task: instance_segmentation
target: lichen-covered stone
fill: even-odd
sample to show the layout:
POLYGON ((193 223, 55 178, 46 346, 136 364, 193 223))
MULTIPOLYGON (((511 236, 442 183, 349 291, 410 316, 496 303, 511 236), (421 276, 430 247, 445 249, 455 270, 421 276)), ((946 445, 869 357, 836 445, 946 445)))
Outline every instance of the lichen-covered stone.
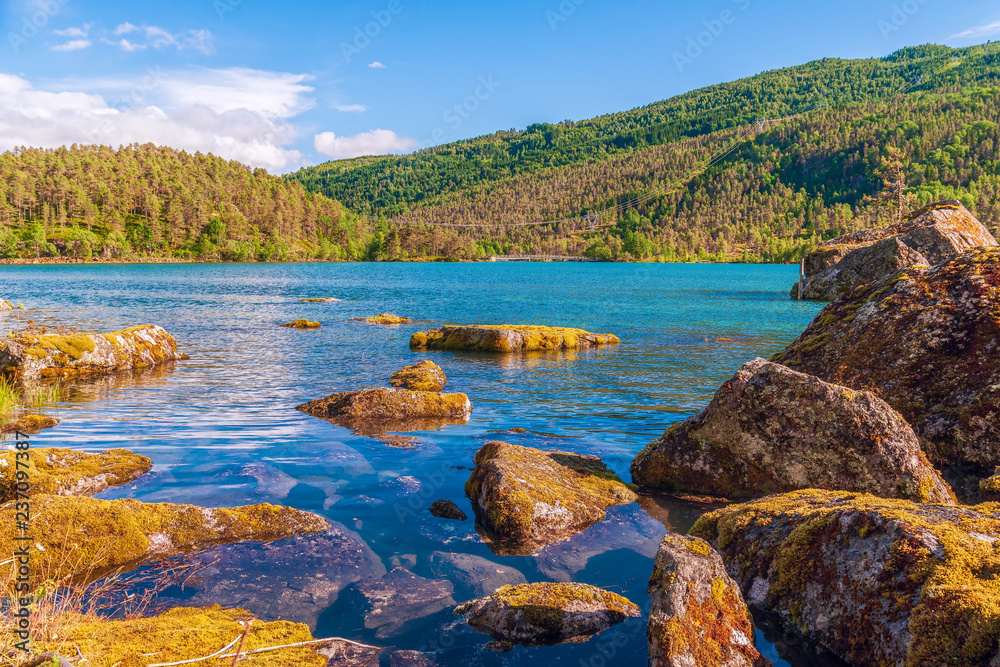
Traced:
MULTIPOLYGON (((250 628, 243 645, 243 652, 306 642, 311 643, 256 654, 239 661, 264 664, 273 667, 327 666, 328 662, 345 667, 361 667, 370 664, 378 651, 336 641, 314 642, 308 626, 284 621, 262 622, 243 609, 224 609, 217 605, 205 608, 175 608, 153 617, 118 620, 97 619, 89 617, 68 618, 61 624, 59 633, 38 633, 33 639, 33 648, 39 651, 47 649, 65 651, 65 646, 71 646, 86 660, 85 664, 101 667, 140 667, 144 665, 170 663, 201 658, 215 653, 243 634, 245 628, 240 622, 251 622, 250 628), (351 655, 350 661, 332 663, 333 655, 343 656, 345 652, 351 655)), ((197 664, 232 664, 236 646, 227 653, 229 659, 201 662, 197 664)))
POLYGON ((429 508, 430 513, 436 517, 462 521, 467 520, 467 515, 453 502, 449 500, 436 500, 429 508))
POLYGON ((305 303, 320 303, 341 302, 342 300, 337 298, 329 297, 323 297, 319 298, 302 298, 297 301, 305 303))
POLYGON ((5 434, 19 433, 31 435, 36 434, 43 430, 53 428, 59 424, 60 420, 50 416, 38 415, 27 415, 14 421, 4 423, 0 428, 0 433, 5 434))
POLYGON ((167 361, 181 360, 187 357, 177 352, 176 340, 158 325, 142 325, 119 331, 102 334, 48 335, 16 334, 0 340, 0 373, 12 375, 17 379, 56 378, 81 376, 151 367, 167 361))
POLYGON ((403 568, 397 567, 381 578, 360 581, 351 587, 360 598, 356 606, 364 614, 364 628, 375 631, 375 636, 380 639, 391 637, 403 632, 410 622, 430 615, 455 604, 452 597, 453 585, 445 580, 423 578, 403 568))
POLYGON ((483 446, 475 456, 475 466, 464 488, 477 513, 477 526, 495 553, 527 555, 533 553, 538 547, 567 538, 603 519, 608 506, 634 502, 638 497, 597 458, 562 452, 550 452, 494 441, 483 446))
POLYGON ((621 595, 586 584, 565 582, 553 583, 546 582, 503 586, 490 596, 469 602, 459 607, 456 612, 465 617, 469 625, 501 642, 530 646, 582 641, 628 618, 642 616, 639 607, 621 595))
POLYGON ((804 490, 717 510, 702 517, 689 533, 709 541, 721 552, 729 571, 751 603, 777 613, 851 664, 914 667, 1000 665, 1000 504, 993 503, 970 507, 928 505, 859 494, 804 490))
POLYGON ((412 319, 388 313, 384 313, 364 318, 352 318, 353 321, 359 321, 371 324, 384 325, 397 325, 412 321, 410 320, 412 319))
POLYGON ((1000 498, 1000 468, 997 468, 996 472, 991 476, 980 480, 979 485, 981 492, 991 498, 1000 498))
POLYGON ((466 326, 445 326, 437 329, 414 333, 409 344, 413 348, 419 348, 499 352, 574 349, 589 348, 620 343, 619 339, 611 334, 593 334, 579 329, 525 325, 470 325, 466 326))
POLYGON ((303 318, 285 324, 279 325, 284 328, 307 329, 312 329, 321 328, 322 325, 318 322, 314 321, 310 321, 307 319, 303 318))
POLYGON ((762 667, 770 664, 756 650, 754 644, 754 626, 747 606, 737 584, 728 575, 721 557, 711 546, 701 539, 668 532, 661 543, 654 562, 654 570, 648 585, 651 608, 647 629, 651 667, 762 667))
MULTIPOLYGON (((847 293, 906 267, 917 264, 932 265, 946 261, 973 248, 997 246, 997 242, 990 232, 959 201, 947 200, 929 205, 910 214, 906 220, 888 227, 867 229, 842 236, 823 243, 817 251, 807 259, 807 279, 804 285, 804 299, 833 300, 843 293, 847 293)), ((792 288, 792 297, 797 299, 798 289, 798 284, 792 288)))
POLYGON ((899 411, 920 437, 925 452, 932 461, 988 466, 1000 464, 1000 247, 972 250, 933 268, 911 267, 845 296, 823 309, 799 338, 771 360, 829 382, 874 393, 899 411))
POLYGON ((445 394, 436 392, 414 391, 398 388, 372 388, 348 392, 335 393, 326 398, 316 400, 300 405, 296 409, 316 417, 327 419, 345 427, 368 433, 382 433, 388 430, 420 430, 449 423, 466 423, 473 409, 467 395, 460 393, 445 394))
POLYGON ((9 311, 14 310, 14 306, 10 302, 0 298, 0 312, 9 311))
POLYGON ((668 429, 661 438, 649 444, 632 462, 632 480, 644 487, 672 492, 679 491, 735 499, 752 498, 809 487, 863 492, 924 502, 952 504, 956 501, 950 489, 927 460, 911 427, 888 404, 869 392, 851 390, 758 358, 745 364, 716 394, 704 412, 668 429))
MULTIPOLYGON (((114 486, 120 486, 134 481, 151 469, 152 463, 150 459, 124 449, 114 449, 95 454, 60 448, 33 448, 28 451, 29 495, 44 494, 71 496, 89 496, 114 486)), ((16 462, 18 451, 0 452, 0 503, 15 499, 17 495, 16 462)))
MULTIPOLYGON (((34 572, 39 573, 68 568, 63 574, 127 565, 193 551, 215 545, 250 540, 271 540, 299 534, 329 530, 327 520, 315 514, 292 508, 263 504, 231 508, 210 509, 187 505, 160 503, 143 503, 133 499, 111 500, 51 495, 36 495, 31 500, 32 516, 30 526, 36 544, 42 547, 32 556, 34 572)), ((0 550, 12 553, 15 543, 15 501, 0 505, 0 550)))
POLYGON ((399 387, 413 391, 426 391, 439 392, 443 390, 447 383, 447 378, 442 369, 435 363, 429 360, 425 360, 416 364, 408 366, 397 372, 390 379, 390 384, 395 387, 399 387))

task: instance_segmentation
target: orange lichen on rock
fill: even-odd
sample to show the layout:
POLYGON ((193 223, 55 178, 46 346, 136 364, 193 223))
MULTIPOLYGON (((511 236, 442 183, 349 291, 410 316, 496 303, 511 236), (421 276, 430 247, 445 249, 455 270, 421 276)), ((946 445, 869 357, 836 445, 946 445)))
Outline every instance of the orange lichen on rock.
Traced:
POLYGON ((325 398, 316 400, 297 406, 297 410, 369 434, 383 433, 389 430, 417 430, 452 423, 466 423, 471 414, 472 405, 467 396, 461 393, 446 394, 428 391, 415 391, 399 388, 371 388, 354 391, 335 393, 325 398))
POLYGON ((397 325, 412 321, 408 318, 388 313, 383 313, 378 315, 364 318, 352 318, 353 321, 362 321, 370 324, 387 325, 397 325))
POLYGON ((279 325, 282 327, 300 329, 312 329, 321 328, 320 322, 310 321, 304 318, 303 318, 285 324, 279 325))
POLYGON ((411 338, 410 347, 418 348, 502 352, 591 348, 606 345, 617 344, 621 341, 613 334, 593 334, 579 329, 526 325, 469 325, 465 326, 445 326, 437 329, 415 333, 411 338))
POLYGON ((425 360, 418 363, 404 368, 393 375, 390 379, 390 383, 395 387, 400 387, 414 391, 426 391, 439 392, 443 390, 447 383, 447 379, 442 369, 432 361, 425 360))

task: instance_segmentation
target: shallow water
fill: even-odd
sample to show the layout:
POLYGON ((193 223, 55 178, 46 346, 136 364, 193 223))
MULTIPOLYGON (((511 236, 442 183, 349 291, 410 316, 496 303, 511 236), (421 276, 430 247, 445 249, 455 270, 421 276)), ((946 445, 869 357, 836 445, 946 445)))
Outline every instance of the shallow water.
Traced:
MULTIPOLYGON (((142 374, 65 387, 58 411, 63 424, 34 438, 35 446, 67 446, 93 451, 124 446, 154 459, 154 472, 134 485, 100 495, 218 506, 267 501, 319 512, 344 527, 375 576, 399 564, 433 579, 432 552, 470 553, 520 571, 530 581, 571 579, 614 589, 649 610, 645 587, 664 525, 685 531, 704 508, 660 499, 639 505, 614 509, 606 522, 532 557, 496 557, 478 537, 471 523, 435 519, 425 509, 434 499, 451 499, 472 516, 463 488, 475 451, 491 439, 597 455, 626 480, 631 458, 670 424, 700 411, 720 384, 755 355, 767 357, 794 339, 818 311, 818 304, 792 302, 786 295, 797 274, 795 266, 567 264, 494 264, 0 266, 0 296, 26 304, 37 325, 67 325, 83 331, 107 331, 142 323, 157 323, 173 334, 190 360, 142 374), (412 449, 395 448, 293 410, 295 405, 340 390, 383 385, 395 370, 427 357, 440 364, 449 377, 448 390, 468 393, 475 409, 468 424, 419 433, 412 449), (503 356, 444 352, 412 352, 407 345, 410 333, 448 323, 536 323, 618 334, 622 345, 594 351, 503 356), (419 319, 397 327, 381 327, 348 320, 388 311, 419 319), (276 326, 303 317, 322 322, 323 329, 302 332, 276 326), (343 298, 340 303, 297 303, 299 297, 343 298), (528 429, 524 434, 497 434, 513 427, 528 429)), ((325 606, 292 595, 282 616, 317 622, 317 636, 340 635, 399 648, 445 650, 446 664, 516 665, 551 659, 563 664, 646 665, 644 620, 631 621, 586 643, 494 653, 483 648, 488 638, 464 628, 447 608, 410 622, 383 640, 363 628, 347 595, 325 606)), ((226 552, 239 563, 259 563, 263 591, 274 590, 271 600, 233 593, 233 601, 276 616, 286 591, 323 574, 323 568, 291 572, 242 553, 226 552)), ((196 587, 168 592, 175 601, 204 604, 196 587)), ((793 665, 817 664, 815 659, 782 648, 793 665)), ((775 647, 758 632, 761 649, 776 660, 775 647)), ((0 326, 14 328, 15 315, 4 314, 0 326)), ((468 599, 470 592, 457 585, 454 600, 468 599)))

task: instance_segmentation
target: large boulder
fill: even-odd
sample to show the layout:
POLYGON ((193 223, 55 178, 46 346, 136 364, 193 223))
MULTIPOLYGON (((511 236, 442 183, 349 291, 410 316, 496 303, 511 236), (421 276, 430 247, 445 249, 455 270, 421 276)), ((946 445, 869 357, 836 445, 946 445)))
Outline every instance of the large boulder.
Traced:
MULTIPOLYGON (((997 246, 997 240, 959 201, 946 200, 922 208, 910 214, 903 222, 882 228, 874 228, 848 234, 823 243, 818 250, 806 259, 806 281, 804 285, 804 299, 833 300, 841 295, 913 264, 933 265, 946 261, 973 248, 997 246)), ((792 298, 798 297, 797 285, 792 288, 792 298)))
POLYGON ((399 387, 413 391, 426 391, 439 392, 443 390, 447 383, 447 378, 442 369, 432 361, 426 360, 404 368, 392 375, 390 379, 390 384, 395 387, 399 387))
MULTIPOLYGON (((33 553, 33 572, 67 576, 75 573, 136 564, 206 548, 214 545, 252 540, 271 540, 295 535, 329 530, 329 521, 318 515, 297 509, 263 504, 230 508, 211 509, 188 505, 161 503, 143 503, 134 499, 106 500, 84 497, 38 495, 31 498, 30 531, 38 550, 33 553)), ((19 545, 16 500, 0 505, 0 548, 11 553, 19 545)))
POLYGON ((0 340, 0 373, 11 375, 20 380, 71 377, 137 369, 155 366, 164 362, 185 359, 185 355, 178 353, 175 339, 158 325, 142 325, 119 331, 103 334, 37 335, 22 333, 0 340))
POLYGON ((483 446, 475 456, 475 466, 464 488, 477 514, 477 524, 494 553, 529 555, 541 546, 567 538, 602 520, 608 506, 634 502, 638 497, 596 458, 561 452, 551 452, 494 441, 483 446))
POLYGON ((428 391, 415 391, 399 388, 372 388, 348 392, 335 393, 325 398, 299 405, 296 409, 316 417, 322 418, 362 433, 384 433, 388 431, 405 431, 422 430, 448 424, 465 424, 472 412, 472 404, 464 393, 447 394, 428 391))
POLYGON ((528 325, 466 325, 462 326, 447 326, 413 334, 410 343, 411 348, 418 348, 501 352, 572 349, 582 349, 620 343, 619 339, 611 334, 594 334, 578 329, 528 325))
POLYGON ((721 557, 711 546, 699 538, 667 533, 660 545, 648 587, 651 606, 647 630, 651 667, 757 667, 771 664, 759 654, 754 645, 754 627, 749 611, 738 586, 727 573, 721 557))
MULTIPOLYGON (((21 460, 22 465, 28 462, 30 483, 27 490, 30 495, 45 494, 72 496, 89 496, 111 487, 128 484, 152 469, 151 459, 124 449, 114 449, 95 454, 60 448, 38 448, 27 450, 27 461, 21 460)), ((0 453, 0 503, 15 499, 18 493, 17 460, 21 452, 8 451, 0 453)))
POLYGON ((632 462, 632 480, 644 487, 672 492, 683 492, 735 499, 744 499, 806 488, 840 489, 927 502, 954 504, 954 495, 928 461, 913 430, 895 410, 872 393, 848 389, 759 358, 745 364, 716 394, 704 412, 668 429, 661 438, 649 444, 632 462))
POLYGON ((920 438, 926 454, 933 461, 988 466, 1000 463, 1000 288, 1000 247, 972 250, 935 267, 911 267, 855 291, 824 308, 797 340, 771 360, 832 383, 876 394, 901 413, 920 438))
POLYGON ((543 583, 502 586, 490 596, 469 602, 456 609, 474 629, 487 634, 503 644, 536 645, 550 645, 584 640, 628 618, 642 616, 639 607, 619 594, 581 583, 543 583))
POLYGON ((717 510, 702 517, 690 532, 717 547, 749 602, 776 613, 850 663, 859 665, 966 666, 1000 664, 1000 504, 971 507, 928 505, 841 492, 804 490, 717 510))

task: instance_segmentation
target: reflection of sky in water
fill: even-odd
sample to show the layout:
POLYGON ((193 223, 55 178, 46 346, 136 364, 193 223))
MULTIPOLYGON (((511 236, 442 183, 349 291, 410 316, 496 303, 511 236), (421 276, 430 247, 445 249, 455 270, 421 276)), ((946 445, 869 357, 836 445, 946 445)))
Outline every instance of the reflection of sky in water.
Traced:
MULTIPOLYGON (((567 579, 608 586, 649 609, 645 588, 661 526, 637 506, 612 514, 620 533, 601 525, 533 557, 495 557, 477 536, 471 524, 437 520, 425 511, 433 499, 451 499, 473 516, 462 489, 475 451, 491 439, 597 455, 627 480, 630 459, 671 423, 697 412, 742 363, 756 356, 769 356, 795 338, 819 309, 786 298, 797 268, 779 266, 562 264, 502 264, 233 265, 0 267, 1 296, 25 303, 37 325, 70 325, 82 331, 105 331, 142 323, 158 323, 174 335, 191 360, 137 375, 64 386, 59 414, 64 424, 35 438, 37 446, 71 446, 93 451, 124 446, 154 459, 154 473, 127 488, 107 491, 100 496, 221 506, 265 500, 317 511, 355 532, 389 568, 401 562, 430 578, 429 556, 434 550, 470 553, 517 568, 530 580, 567 579), (418 433, 414 449, 391 447, 294 410, 294 406, 339 390, 384 385, 395 370, 425 358, 438 362, 449 376, 448 390, 468 393, 475 409, 469 423, 418 433), (408 350, 410 333, 447 323, 536 323, 616 333, 622 345, 598 350, 503 356, 408 350), (385 312, 416 318, 412 323, 387 328, 347 320, 385 312), (276 326, 303 316, 323 323, 322 330, 299 331, 276 326), (297 298, 336 296, 342 303, 298 303, 297 298), (529 429, 524 434, 497 434, 513 427, 529 429)), ((550 648, 520 648, 504 656, 481 650, 485 637, 450 627, 456 619, 446 610, 419 620, 390 642, 401 648, 418 648, 444 633, 469 664, 525 664, 557 658, 575 665, 593 655, 601 641, 550 648)), ((641 627, 617 652, 613 665, 646 665, 644 633, 641 627)), ((695 507, 660 503, 651 514, 685 530, 701 510, 695 507)), ((355 620, 333 609, 320 619, 320 632, 350 629, 355 620)), ((12 329, 15 317, 6 313, 0 325, 12 329)))

